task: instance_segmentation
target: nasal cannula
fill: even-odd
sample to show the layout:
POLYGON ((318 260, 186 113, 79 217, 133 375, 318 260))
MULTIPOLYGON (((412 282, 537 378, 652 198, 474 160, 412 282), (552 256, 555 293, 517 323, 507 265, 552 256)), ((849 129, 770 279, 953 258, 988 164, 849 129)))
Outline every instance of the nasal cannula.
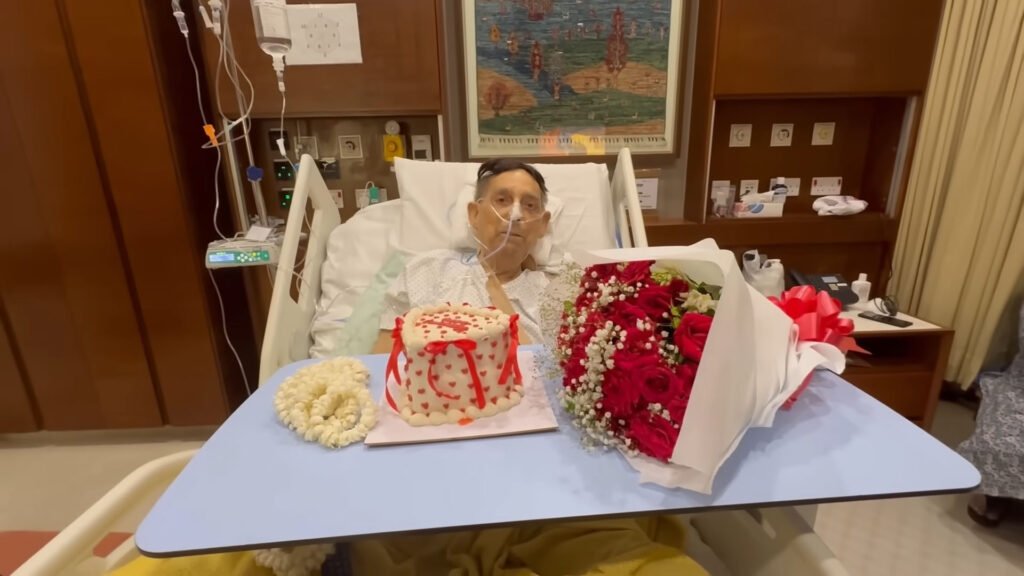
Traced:
MULTIPOLYGON (((508 225, 501 243, 498 247, 485 255, 480 257, 481 263, 491 258, 505 247, 511 234, 513 223, 517 221, 522 225, 530 223, 539 218, 535 218, 528 220, 524 220, 522 216, 520 201, 518 199, 514 201, 508 218, 504 217, 492 204, 490 207, 497 217, 508 225)), ((474 232, 472 235, 474 239, 483 249, 489 248, 478 238, 474 232)))

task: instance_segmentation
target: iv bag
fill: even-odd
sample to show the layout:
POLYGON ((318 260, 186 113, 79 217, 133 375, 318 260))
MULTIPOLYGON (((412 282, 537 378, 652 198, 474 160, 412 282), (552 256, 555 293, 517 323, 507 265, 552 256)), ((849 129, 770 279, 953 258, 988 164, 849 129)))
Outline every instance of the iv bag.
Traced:
POLYGON ((286 0, 251 0, 252 10, 257 42, 262 50, 269 55, 278 56, 286 54, 290 51, 292 44, 288 19, 286 0))

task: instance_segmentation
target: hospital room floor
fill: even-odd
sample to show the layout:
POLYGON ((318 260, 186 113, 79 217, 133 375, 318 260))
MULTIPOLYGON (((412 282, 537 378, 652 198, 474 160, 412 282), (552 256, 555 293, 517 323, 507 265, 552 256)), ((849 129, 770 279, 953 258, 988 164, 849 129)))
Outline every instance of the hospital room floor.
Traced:
MULTIPOLYGON (((816 530, 854 576, 902 576, 908 574, 929 574, 933 576, 983 574, 987 576, 1024 575, 1024 510, 1019 511, 1018 518, 993 530, 976 526, 965 514, 966 495, 957 495, 823 505, 818 510, 816 530)), ((42 433, 0 438, 0 566, 6 556, 18 554, 4 537, 6 531, 56 531, 68 523, 135 467, 156 457, 199 446, 213 432, 212 428, 102 433, 42 433)), ((947 444, 954 445, 969 435, 973 425, 972 413, 960 405, 942 402, 936 420, 933 433, 947 444)), ((130 532, 136 519, 115 528, 130 532)))

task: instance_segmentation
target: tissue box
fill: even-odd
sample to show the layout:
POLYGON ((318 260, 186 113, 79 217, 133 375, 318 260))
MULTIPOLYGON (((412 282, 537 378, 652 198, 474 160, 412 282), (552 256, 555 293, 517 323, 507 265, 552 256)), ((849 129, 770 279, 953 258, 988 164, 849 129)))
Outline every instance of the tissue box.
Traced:
POLYGON ((734 209, 734 217, 739 218, 757 218, 780 217, 783 215, 784 203, 770 202, 750 202, 752 203, 736 202, 734 209))

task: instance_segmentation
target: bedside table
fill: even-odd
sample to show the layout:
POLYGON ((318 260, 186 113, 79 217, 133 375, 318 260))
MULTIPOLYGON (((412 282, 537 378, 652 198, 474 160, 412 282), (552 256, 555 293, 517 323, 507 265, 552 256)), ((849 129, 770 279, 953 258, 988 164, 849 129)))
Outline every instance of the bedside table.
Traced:
POLYGON ((848 356, 844 378, 900 414, 926 429, 930 428, 933 419, 954 334, 953 331, 901 313, 896 317, 912 322, 912 326, 900 328, 858 317, 859 312, 875 309, 862 305, 856 305, 840 314, 854 321, 853 336, 861 347, 872 354, 864 355, 851 352, 848 356))

